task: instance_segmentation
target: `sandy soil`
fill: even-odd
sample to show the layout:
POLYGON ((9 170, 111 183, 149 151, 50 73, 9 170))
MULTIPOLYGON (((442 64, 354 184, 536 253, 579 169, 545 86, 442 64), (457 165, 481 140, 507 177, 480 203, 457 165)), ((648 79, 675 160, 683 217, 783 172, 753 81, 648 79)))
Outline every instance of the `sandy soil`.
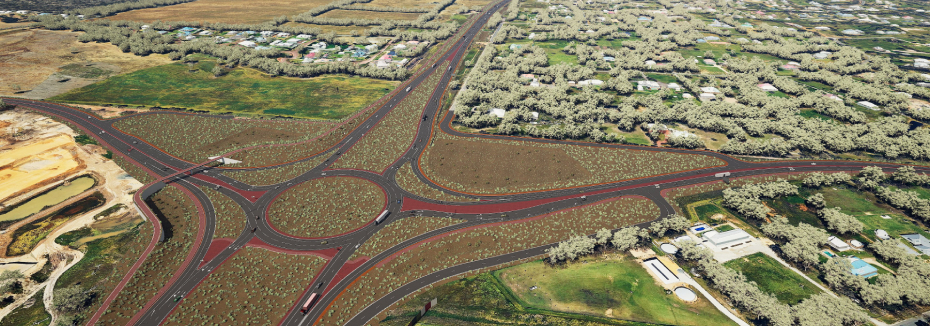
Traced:
POLYGON ((133 113, 144 112, 148 111, 148 109, 140 108, 120 108, 108 106, 87 105, 79 104, 71 104, 73 106, 86 109, 90 111, 103 118, 109 118, 121 116, 125 112, 133 113))
POLYGON ((5 146, 0 147, 0 204, 9 206, 23 199, 14 197, 63 179, 67 175, 73 174, 82 168, 83 163, 76 158, 77 145, 73 140, 72 134, 63 132, 63 125, 46 118, 33 114, 24 115, 13 112, 6 112, 0 115, 0 120, 11 124, 0 131, 0 138, 6 139, 5 146), (37 131, 41 128, 54 131, 53 133, 37 131))
POLYGON ((0 33, 0 95, 13 95, 19 91, 30 91, 49 79, 53 84, 46 85, 34 94, 20 93, 15 96, 51 96, 85 84, 88 80, 72 78, 66 82, 58 82, 59 78, 52 75, 60 71, 60 67, 74 63, 102 63, 112 65, 119 70, 113 73, 126 73, 172 62, 165 55, 152 55, 141 57, 121 52, 117 47, 110 44, 92 43, 81 43, 76 40, 80 33, 62 31, 32 30, 26 29, 0 33))

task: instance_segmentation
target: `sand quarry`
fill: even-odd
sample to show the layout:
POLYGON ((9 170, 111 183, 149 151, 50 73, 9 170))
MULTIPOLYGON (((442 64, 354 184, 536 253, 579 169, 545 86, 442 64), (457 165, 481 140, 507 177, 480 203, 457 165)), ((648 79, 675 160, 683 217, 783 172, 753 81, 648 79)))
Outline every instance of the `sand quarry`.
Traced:
MULTIPOLYGON (((127 214, 137 215, 132 202, 132 194, 143 185, 129 176, 113 162, 101 156, 107 151, 96 145, 79 145, 74 140, 75 132, 68 127, 38 114, 19 109, 0 112, 0 205, 11 207, 61 185, 66 181, 82 175, 93 176, 98 182, 90 190, 69 199, 74 200, 98 191, 103 194, 106 200, 105 204, 73 218, 55 229, 28 254, 15 257, 0 258, 0 272, 8 270, 18 270, 28 277, 23 282, 25 293, 13 296, 16 301, 0 311, 0 318, 26 302, 31 296, 39 291, 45 291, 45 305, 48 309, 52 301, 52 289, 59 276, 83 257, 83 252, 56 244, 53 240, 63 234, 91 224, 95 215, 116 204, 124 204, 128 208, 100 219, 126 219, 127 214), (29 275, 40 270, 46 264, 52 264, 54 270, 48 280, 42 283, 36 283, 28 279, 29 275)), ((24 221, 37 219, 54 212, 56 208, 52 207, 28 217, 24 221)), ((14 225, 0 232, 0 242, 9 241, 12 229, 19 226, 14 225)))

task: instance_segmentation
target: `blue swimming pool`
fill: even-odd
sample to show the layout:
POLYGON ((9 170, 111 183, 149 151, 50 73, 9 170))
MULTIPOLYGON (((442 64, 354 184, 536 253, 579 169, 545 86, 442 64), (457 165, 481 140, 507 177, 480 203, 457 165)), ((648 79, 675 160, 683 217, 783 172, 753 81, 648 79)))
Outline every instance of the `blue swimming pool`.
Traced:
POLYGON ((827 256, 833 258, 831 257, 835 257, 835 256, 832 252, 826 251, 824 251, 824 254, 827 255, 827 256))
POLYGON ((694 231, 702 231, 706 229, 703 227, 697 227, 699 228, 695 228, 694 231))

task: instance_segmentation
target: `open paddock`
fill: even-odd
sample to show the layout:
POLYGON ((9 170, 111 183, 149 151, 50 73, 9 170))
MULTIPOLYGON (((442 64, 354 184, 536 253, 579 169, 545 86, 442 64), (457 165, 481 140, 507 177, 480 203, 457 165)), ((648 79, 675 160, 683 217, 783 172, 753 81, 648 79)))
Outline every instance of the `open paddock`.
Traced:
POLYGON ((315 7, 331 3, 331 0, 199 0, 191 2, 169 6, 134 10, 117 14, 106 19, 115 20, 151 22, 158 21, 192 21, 214 23, 249 24, 255 24, 269 21, 276 17, 284 15, 296 15, 315 7))

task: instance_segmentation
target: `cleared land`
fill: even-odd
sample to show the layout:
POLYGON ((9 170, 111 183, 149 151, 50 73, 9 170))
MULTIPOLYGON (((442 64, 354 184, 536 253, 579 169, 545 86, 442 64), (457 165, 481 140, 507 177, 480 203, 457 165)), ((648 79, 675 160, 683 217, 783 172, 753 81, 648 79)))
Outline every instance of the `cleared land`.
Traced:
POLYGON ((463 220, 447 218, 418 216, 420 217, 408 217, 391 223, 383 229, 379 231, 361 246, 352 256, 365 256, 372 257, 412 237, 437 229, 463 222, 463 220))
POLYGON ((303 79, 279 77, 274 78, 251 68, 234 68, 221 77, 214 77, 212 70, 217 62, 210 60, 202 60, 190 67, 181 63, 165 65, 111 78, 55 97, 55 100, 85 104, 138 105, 183 108, 216 112, 231 112, 237 114, 275 116, 279 115, 305 118, 340 119, 357 111, 393 89, 397 83, 368 78, 333 75, 303 79))
POLYGON ((182 21, 215 22, 245 24, 252 24, 265 22, 282 15, 292 15, 301 13, 315 7, 331 3, 331 0, 200 0, 192 2, 169 6, 136 10, 121 13, 107 18, 113 20, 126 20, 150 22, 157 21, 182 21))
POLYGON ((285 234, 302 237, 321 237, 337 235, 351 231, 374 220, 384 207, 386 197, 383 190, 375 184, 366 180, 350 177, 329 177, 313 180, 297 185, 281 194, 271 205, 268 212, 269 223, 285 234))
POLYGON ((149 200, 148 204, 159 217, 162 223, 165 241, 159 243, 112 303, 106 313, 101 316, 99 323, 106 325, 126 324, 134 314, 164 286, 185 259, 194 241, 198 223, 197 212, 191 200, 181 191, 173 187, 166 187, 157 193, 149 200))
POLYGON ((226 324, 249 325, 275 325, 295 303, 316 274, 325 265, 326 260, 315 256, 305 255, 289 255, 256 248, 247 247, 238 252, 221 266, 183 300, 176 311, 167 318, 166 325, 219 325, 226 324))
POLYGON ((806 280, 798 274, 785 267, 772 258, 762 253, 757 253, 724 263, 724 266, 740 272, 750 281, 754 281, 759 288, 764 292, 773 294, 778 300, 785 304, 794 305, 813 295, 820 293, 820 289, 806 280))
MULTIPOLYGON (((24 30, 0 34, 0 95, 11 95, 18 91, 32 90, 58 72, 60 67, 71 64, 104 63, 113 69, 108 74, 127 73, 142 69, 170 63, 170 59, 163 55, 136 56, 130 53, 123 53, 115 46, 109 44, 77 42, 78 33, 59 31, 37 30, 24 30)), ((24 93, 19 96, 43 98, 61 93, 76 87, 83 86, 92 81, 81 82, 75 80, 62 83, 52 80, 53 87, 38 94, 24 93)))
POLYGON ((601 260, 585 263, 573 263, 565 267, 552 267, 540 260, 515 266, 493 272, 516 296, 524 306, 541 309, 586 314, 645 322, 676 325, 729 325, 733 323, 702 296, 694 303, 685 302, 672 295, 666 294, 664 290, 643 267, 629 256, 621 256, 620 259, 601 260))
MULTIPOLYGON (((335 162, 334 167, 362 169, 377 172, 383 171, 403 154, 414 141, 417 129, 417 123, 422 121, 421 115, 427 102, 442 77, 442 74, 432 74, 426 80, 410 93, 393 109, 369 132, 356 144, 335 162)), ((444 71, 448 63, 438 66, 436 71, 444 71)), ((421 141, 417 146, 423 146, 421 141)))
MULTIPOLYGON (((332 124, 302 122, 247 119, 230 119, 184 114, 161 113, 134 116, 116 122, 114 126, 125 132, 135 135, 149 143, 164 150, 169 153, 182 159, 197 163, 205 161, 209 157, 225 153, 240 148, 261 144, 284 142, 295 142, 310 138, 332 128, 332 124)), ((236 155, 230 158, 237 159, 236 155)))
POLYGON ((62 134, 57 136, 43 139, 17 146, 0 154, 0 202, 15 196, 58 180, 81 169, 83 164, 71 151, 75 144, 71 136, 62 134))
POLYGON ((492 140, 451 136, 440 132, 436 134, 421 158, 420 164, 425 175, 440 185, 462 192, 489 194, 532 191, 610 182, 722 165, 722 161, 708 156, 692 154, 682 154, 623 149, 602 148, 579 145, 564 145, 544 144, 520 141, 492 140))
POLYGON ((600 228, 618 228, 652 220, 659 215, 659 209, 650 201, 640 197, 626 197, 602 201, 578 208, 501 224, 494 224, 452 232, 440 237, 433 238, 365 273, 330 306, 333 315, 320 318, 320 324, 343 324, 353 315, 376 299, 415 279, 454 265, 557 242, 578 234, 592 234, 600 228))

